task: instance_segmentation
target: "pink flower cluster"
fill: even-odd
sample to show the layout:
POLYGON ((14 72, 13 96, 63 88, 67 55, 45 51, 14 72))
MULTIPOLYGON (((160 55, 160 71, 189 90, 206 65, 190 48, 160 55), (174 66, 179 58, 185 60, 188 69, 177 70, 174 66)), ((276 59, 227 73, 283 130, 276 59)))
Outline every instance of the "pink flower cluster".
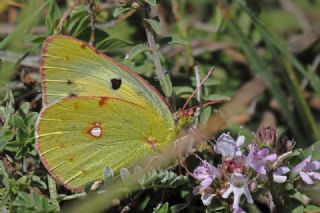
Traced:
MULTIPOLYGON (((292 152, 293 142, 288 140, 284 143, 275 144, 277 136, 275 128, 271 127, 264 127, 259 130, 251 143, 244 147, 245 137, 241 135, 235 140, 228 134, 224 133, 216 140, 213 148, 215 153, 222 155, 221 163, 216 166, 212 165, 208 161, 200 159, 201 163, 193 172, 193 177, 201 182, 196 186, 193 193, 201 195, 201 199, 204 205, 209 205, 214 197, 217 196, 228 201, 232 199, 232 206, 233 212, 245 212, 240 206, 241 197, 244 195, 248 203, 254 203, 251 193, 256 192, 257 186, 261 183, 266 183, 269 181, 279 184, 283 183, 287 181, 290 168, 286 166, 281 166, 284 159, 280 157, 292 152)), ((320 161, 311 161, 311 157, 308 157, 292 169, 290 175, 295 176, 300 175, 302 181, 308 184, 313 184, 315 180, 320 180, 320 173, 316 171, 320 169, 320 161)))

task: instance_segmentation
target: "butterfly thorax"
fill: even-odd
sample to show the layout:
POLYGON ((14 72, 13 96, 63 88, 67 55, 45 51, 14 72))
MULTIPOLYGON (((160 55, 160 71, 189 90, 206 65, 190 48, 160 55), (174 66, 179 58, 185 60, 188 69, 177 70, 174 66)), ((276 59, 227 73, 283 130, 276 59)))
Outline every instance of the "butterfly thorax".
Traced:
POLYGON ((194 115, 195 113, 193 108, 189 108, 191 109, 181 110, 177 111, 174 115, 175 121, 176 121, 177 129, 181 130, 189 127, 193 124, 194 119, 194 115))

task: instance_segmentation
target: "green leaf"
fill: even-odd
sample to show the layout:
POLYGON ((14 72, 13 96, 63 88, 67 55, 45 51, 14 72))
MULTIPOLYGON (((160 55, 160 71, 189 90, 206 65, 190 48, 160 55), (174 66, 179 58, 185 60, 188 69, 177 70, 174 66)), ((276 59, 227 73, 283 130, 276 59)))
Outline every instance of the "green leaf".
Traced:
POLYGON ((164 204, 159 208, 154 211, 157 213, 169 213, 169 203, 167 202, 164 204))
POLYGON ((304 206, 302 205, 299 206, 291 210, 293 211, 290 212, 295 213, 304 213, 304 206))
POLYGON ((7 145, 8 144, 8 140, 7 140, 4 138, 0 138, 0 152, 4 152, 3 151, 7 145))
POLYGON ((207 107, 201 110, 200 117, 200 123, 203 124, 204 124, 208 121, 212 111, 212 107, 210 106, 207 107))
POLYGON ((181 204, 177 204, 175 205, 170 207, 170 213, 178 213, 182 211, 189 206, 187 205, 189 204, 185 204, 183 203, 181 204))
POLYGON ((312 145, 305 149, 303 151, 304 156, 306 157, 311 155, 313 160, 320 160, 320 141, 313 143, 312 145))
POLYGON ((0 161, 0 172, 1 176, 8 177, 9 176, 5 169, 5 168, 2 161, 0 161))
POLYGON ((209 95, 209 96, 206 100, 210 101, 214 101, 221 100, 229 101, 231 98, 227 96, 219 94, 211 94, 213 95, 209 95))
POLYGON ((17 212, 37 212, 50 213, 57 212, 57 210, 55 206, 49 202, 49 200, 42 196, 34 192, 32 192, 29 194, 25 192, 20 192, 19 191, 18 196, 14 202, 13 201, 13 206, 17 207, 17 212))
POLYGON ((16 114, 14 114, 12 118, 13 126, 16 128, 25 128, 26 126, 23 119, 22 118, 22 117, 16 114))
POLYGON ((28 102, 23 103, 20 107, 20 108, 25 116, 26 115, 27 115, 31 107, 30 103, 28 102))
POLYGON ((304 209, 305 212, 312 213, 319 213, 320 211, 320 207, 312 205, 307 205, 304 209))
POLYGON ((119 49, 124 47, 131 46, 133 43, 129 41, 123 39, 111 37, 109 37, 101 41, 96 44, 96 48, 103 52, 106 52, 113 49, 119 49))
POLYGON ((111 167, 107 167, 104 172, 104 186, 106 186, 113 183, 114 175, 113 171, 111 167))
POLYGON ((27 117, 27 122, 28 126, 34 126, 36 121, 38 117, 38 113, 34 112, 32 112, 28 114, 27 117))
POLYGON ((178 187, 186 182, 187 182, 188 178, 185 176, 177 176, 176 178, 169 183, 169 185, 175 188, 178 187))
POLYGON ((90 22, 90 20, 88 16, 84 17, 84 18, 80 20, 80 22, 76 24, 74 29, 72 29, 71 34, 73 37, 77 37, 88 28, 88 26, 90 22))
POLYGON ((145 0, 145 2, 149 4, 151 6, 156 6, 157 3, 156 0, 145 0))
POLYGON ((131 175, 128 169, 126 168, 121 168, 120 171, 120 176, 123 182, 125 183, 129 180, 130 180, 131 175))
POLYGON ((186 40, 182 38, 176 36, 172 36, 170 41, 167 43, 172 44, 187 45, 188 47, 189 43, 187 40, 186 40))
POLYGON ((37 44, 41 44, 46 40, 47 36, 45 35, 33 35, 32 37, 31 35, 30 42, 37 44))
MULTIPOLYGON (((22 39, 27 33, 29 29, 30 31, 32 24, 33 26, 35 22, 39 20, 39 15, 49 2, 50 1, 46 1, 46 2, 39 6, 38 7, 36 10, 31 11, 31 9, 32 8, 27 8, 29 9, 24 11, 27 12, 30 10, 29 12, 32 12, 31 14, 29 13, 28 16, 27 16, 27 14, 22 15, 27 17, 24 17, 23 17, 22 21, 15 29, 12 33, 11 33, 4 39, 0 42, 0 49, 4 49, 6 47, 10 44, 13 44, 17 42, 15 41, 21 41, 21 37, 22 39)), ((29 5, 28 6, 32 7, 35 2, 37 1, 28 1, 29 5)))
POLYGON ((78 6, 72 11, 70 15, 70 20, 69 18, 66 24, 68 30, 66 31, 70 32, 74 31, 74 30, 77 26, 81 20, 85 19, 88 15, 88 12, 86 7, 84 6, 78 6))
POLYGON ((173 89, 170 77, 168 74, 165 74, 164 77, 164 79, 160 80, 160 84, 163 91, 166 97, 172 97, 173 91, 173 89))
POLYGON ((61 12, 60 9, 57 4, 55 0, 50 0, 49 7, 49 9, 45 20, 45 24, 49 32, 48 34, 52 34, 52 33, 54 30, 57 23, 58 23, 61 16, 61 12))
POLYGON ((131 7, 116 7, 113 12, 113 17, 116 17, 132 9, 131 7))
POLYGON ((161 33, 161 29, 160 22, 154 19, 144 19, 151 27, 156 33, 157 34, 159 35, 161 33))
POLYGON ((177 87, 174 87, 174 90, 177 96, 183 98, 188 98, 192 93, 194 90, 194 88, 187 86, 181 86, 177 87))
POLYGON ((20 142, 25 143, 28 139, 28 134, 25 130, 21 128, 17 128, 16 131, 17 140, 20 142))
POLYGON ((149 47, 147 45, 143 44, 140 44, 133 46, 127 54, 126 53, 125 60, 129 61, 133 60, 136 56, 146 51, 151 51, 149 47))
POLYGON ((139 177, 138 182, 140 185, 144 185, 145 179, 146 179, 146 175, 144 175, 144 173, 143 169, 139 166, 135 166, 134 169, 133 175, 139 177))

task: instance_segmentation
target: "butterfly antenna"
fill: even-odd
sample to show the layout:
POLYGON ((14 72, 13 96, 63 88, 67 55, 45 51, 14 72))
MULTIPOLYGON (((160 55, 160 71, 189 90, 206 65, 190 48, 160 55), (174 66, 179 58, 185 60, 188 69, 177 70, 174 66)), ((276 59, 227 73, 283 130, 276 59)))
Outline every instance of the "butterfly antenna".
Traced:
POLYGON ((202 86, 204 83, 210 76, 213 72, 214 71, 214 67, 215 66, 211 67, 208 73, 205 77, 200 83, 190 96, 184 105, 182 109, 182 111, 184 111, 186 107, 194 96, 202 86))

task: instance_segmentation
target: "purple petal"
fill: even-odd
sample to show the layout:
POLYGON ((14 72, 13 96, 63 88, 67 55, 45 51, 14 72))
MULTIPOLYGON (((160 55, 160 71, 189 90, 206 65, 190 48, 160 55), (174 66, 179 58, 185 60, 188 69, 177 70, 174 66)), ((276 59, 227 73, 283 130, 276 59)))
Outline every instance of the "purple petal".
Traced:
POLYGON ((277 183, 284 183, 287 179, 287 177, 283 175, 281 175, 273 174, 273 181, 277 183))
POLYGON ((233 213, 246 213, 243 209, 239 208, 235 209, 234 208, 233 213))
POLYGON ((313 184, 313 181, 307 173, 301 172, 300 171, 300 176, 303 181, 308 184, 313 184))
POLYGON ((197 167, 194 171, 193 173, 195 177, 195 178, 200 180, 205 178, 209 176, 208 175, 206 169, 202 167, 197 167))
POLYGON ((239 207, 240 200, 241 196, 243 193, 243 188, 234 187, 233 190, 233 196, 234 194, 233 200, 234 198, 233 203, 233 209, 238 209, 239 207))
POLYGON ((242 152, 238 146, 236 149, 235 156, 240 157, 241 157, 243 153, 242 152))
POLYGON ((210 193, 204 193, 203 195, 202 193, 201 199, 204 205, 208 206, 211 202, 211 201, 214 196, 214 194, 210 193))
POLYGON ((251 166, 256 172, 263 175, 266 174, 266 168, 265 170, 264 165, 262 162, 258 162, 256 163, 252 163, 251 166))
POLYGON ((246 198, 248 203, 252 204, 253 202, 253 200, 250 192, 247 185, 244 187, 244 194, 246 198))
POLYGON ((320 173, 318 172, 309 172, 309 175, 313 178, 319 180, 320 180, 320 173))
POLYGON ((254 149, 251 145, 251 147, 249 146, 250 151, 247 156, 245 160, 245 165, 248 166, 251 164, 254 158, 254 149))
POLYGON ((221 141, 226 142, 231 142, 229 143, 233 142, 234 143, 235 142, 233 138, 228 134, 226 133, 222 133, 224 134, 221 134, 217 140, 217 142, 223 142, 221 141))
POLYGON ((224 133, 217 139, 214 149, 217 154, 222 154, 223 157, 229 157, 227 156, 233 157, 235 153, 236 143, 232 137, 228 134, 224 133))
POLYGON ((268 148, 264 148, 260 150, 256 153, 256 155, 259 159, 260 158, 267 156, 269 153, 269 149, 268 148))
POLYGON ((229 187, 222 195, 223 198, 228 198, 232 192, 233 190, 233 186, 232 185, 230 186, 229 187))
POLYGON ((284 166, 285 167, 281 167, 277 168, 276 172, 274 173, 277 175, 282 175, 287 173, 291 170, 289 168, 284 166))
POLYGON ((231 180, 231 184, 233 185, 240 186, 247 185, 248 179, 248 177, 240 173, 234 173, 233 175, 232 173, 231 180))
POLYGON ((214 166, 208 163, 208 173, 213 176, 219 176, 220 174, 218 169, 214 166))
POLYGON ((211 184, 213 180, 212 178, 207 178, 203 180, 200 185, 204 188, 205 188, 211 185, 211 184))
POLYGON ((308 157, 294 167, 292 170, 293 173, 298 173, 307 165, 307 161, 308 163, 311 159, 311 156, 308 157))
POLYGON ((320 168, 320 161, 313 161, 312 163, 315 169, 315 170, 319 170, 320 168))
POLYGON ((273 174, 273 178, 274 182, 280 183, 284 183, 287 179, 287 177, 282 174, 286 174, 287 173, 291 170, 287 167, 279 167, 273 174))
POLYGON ((277 155, 275 154, 271 154, 267 156, 266 155, 265 160, 271 161, 275 161, 277 159, 277 155))
POLYGON ((237 138, 236 142, 236 146, 238 146, 238 147, 243 145, 245 140, 245 137, 242 135, 241 135, 237 138))

